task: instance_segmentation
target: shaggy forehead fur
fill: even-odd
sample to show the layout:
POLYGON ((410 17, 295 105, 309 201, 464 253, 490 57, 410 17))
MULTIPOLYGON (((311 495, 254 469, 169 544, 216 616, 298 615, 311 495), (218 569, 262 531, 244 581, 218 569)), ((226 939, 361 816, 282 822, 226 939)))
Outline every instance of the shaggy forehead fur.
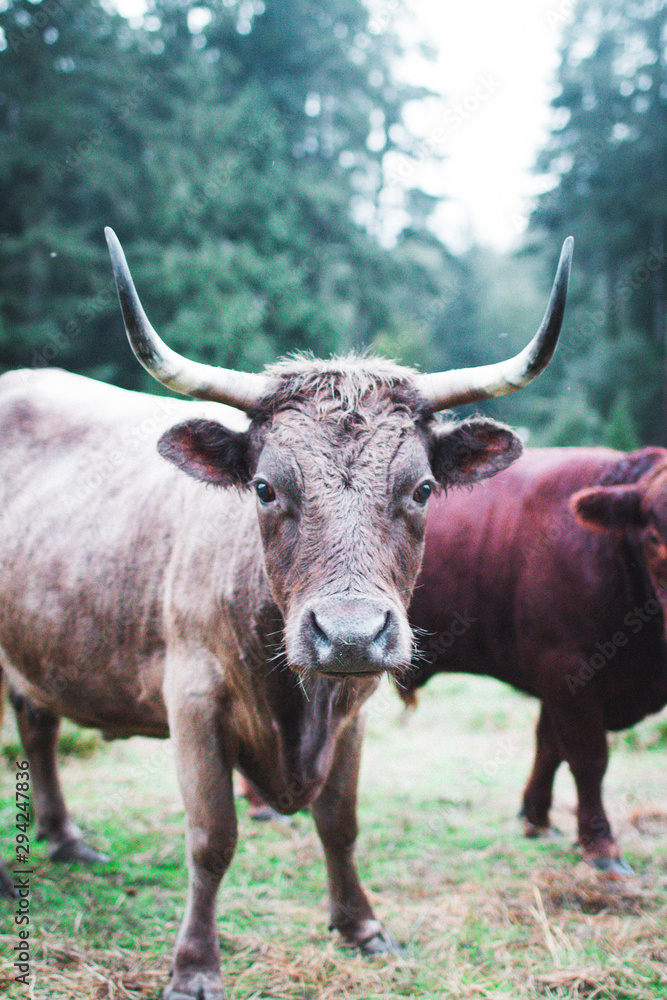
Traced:
POLYGON ((426 422, 433 414, 416 386, 417 373, 413 370, 383 359, 351 355, 324 361, 299 355, 269 367, 267 371, 270 381, 268 387, 252 415, 260 424, 280 410, 289 409, 305 410, 316 419, 344 419, 354 415, 362 416, 369 404, 383 402, 385 406, 409 411, 415 420, 426 422))

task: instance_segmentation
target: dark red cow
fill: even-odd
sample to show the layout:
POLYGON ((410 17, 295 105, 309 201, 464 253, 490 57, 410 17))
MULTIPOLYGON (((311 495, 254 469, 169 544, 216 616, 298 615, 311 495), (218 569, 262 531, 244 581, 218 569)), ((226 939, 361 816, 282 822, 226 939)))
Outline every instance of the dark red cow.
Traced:
POLYGON ((410 623, 428 634, 422 637, 423 658, 401 683, 406 702, 435 673, 459 671, 492 676, 542 700, 534 766, 524 793, 523 806, 527 835, 547 833, 554 776, 561 762, 567 761, 577 786, 579 839, 589 862, 616 875, 632 873, 620 855, 602 804, 601 787, 608 760, 607 732, 625 729, 667 704, 667 647, 665 641, 665 611, 667 607, 667 449, 649 448, 626 454, 605 449, 560 449, 527 451, 511 468, 472 489, 436 497, 429 508, 425 554, 410 608, 410 623))

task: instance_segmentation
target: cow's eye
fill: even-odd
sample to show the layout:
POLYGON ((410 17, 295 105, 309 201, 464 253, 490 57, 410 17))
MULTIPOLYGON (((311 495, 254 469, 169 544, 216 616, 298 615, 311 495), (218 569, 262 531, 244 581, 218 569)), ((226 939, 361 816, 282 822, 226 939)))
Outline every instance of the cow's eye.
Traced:
POLYGON ((661 538, 658 532, 655 529, 651 528, 647 531, 647 536, 650 543, 656 546, 660 544, 661 538))
POLYGON ((262 504, 268 504, 275 500, 276 494, 272 487, 266 482, 262 480, 257 480, 254 485, 257 496, 262 504))
POLYGON ((429 498, 432 492, 432 484, 426 482, 419 485, 413 494, 413 498, 416 503, 421 505, 425 505, 429 498))

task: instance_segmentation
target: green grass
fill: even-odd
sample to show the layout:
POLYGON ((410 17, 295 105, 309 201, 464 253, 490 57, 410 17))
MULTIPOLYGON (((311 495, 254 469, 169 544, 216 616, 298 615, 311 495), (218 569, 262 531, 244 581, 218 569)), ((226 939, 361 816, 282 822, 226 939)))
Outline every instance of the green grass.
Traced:
MULTIPOLYGON (((633 880, 609 881, 583 864, 574 846, 574 787, 566 771, 558 776, 553 821, 565 834, 561 841, 523 840, 516 815, 531 760, 536 703, 484 678, 438 678, 422 692, 418 709, 407 715, 389 687, 380 691, 370 706, 359 806, 361 832, 357 852, 360 874, 379 917, 406 946, 405 958, 365 959, 346 948, 327 929, 323 861, 309 816, 300 813, 290 824, 252 824, 241 802, 239 848, 219 896, 218 921, 225 983, 231 1000, 384 1000, 399 997, 433 1000, 522 1000, 533 997, 644 1000, 667 997, 667 792, 661 735, 665 713, 636 727, 634 745, 622 733, 614 737, 605 801, 627 858, 639 875, 633 880)), ((169 744, 138 739, 91 748, 91 756, 66 756, 61 772, 73 816, 90 834, 90 842, 113 855, 112 863, 92 869, 51 864, 41 843, 34 845, 36 872, 33 882, 34 983, 31 992, 13 982, 11 966, 13 903, 0 901, 0 995, 10 998, 160 998, 186 894, 181 810, 169 744)), ((9 859, 13 849, 13 771, 1 765, 0 850, 9 859)), ((14 740, 11 724, 5 727, 6 744, 14 740)))
MULTIPOLYGON (((67 720, 63 720, 59 737, 59 752, 61 759, 70 756, 74 756, 86 759, 94 754, 103 744, 102 736, 94 730, 83 730, 67 720)), ((0 758, 11 765, 18 759, 22 759, 23 753, 16 727, 11 721, 6 723, 0 746, 0 758)))

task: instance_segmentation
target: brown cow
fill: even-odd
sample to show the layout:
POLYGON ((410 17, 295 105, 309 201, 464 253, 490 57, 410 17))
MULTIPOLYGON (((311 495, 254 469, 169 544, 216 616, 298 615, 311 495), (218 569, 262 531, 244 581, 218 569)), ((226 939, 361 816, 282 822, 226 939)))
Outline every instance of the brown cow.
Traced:
POLYGON ((275 810, 288 814, 310 805, 324 850, 329 880, 331 924, 367 953, 393 948, 360 887, 353 860, 361 728, 359 709, 385 671, 400 675, 411 662, 412 640, 406 612, 423 549, 427 499, 434 487, 473 482, 507 467, 521 449, 511 431, 487 419, 441 425, 433 413, 452 405, 512 391, 535 376, 553 352, 564 309, 571 244, 564 248, 545 322, 523 354, 498 365, 426 376, 378 359, 290 360, 262 375, 245 375, 186 361, 163 345, 143 313, 119 243, 107 233, 126 330, 139 360, 165 385, 215 404, 160 401, 55 371, 11 374, 0 379, 0 551, 0 648, 31 767, 38 830, 59 857, 89 855, 67 814, 55 771, 55 740, 61 715, 119 737, 135 733, 172 738, 185 808, 189 890, 166 998, 223 998, 214 915, 217 888, 235 850, 236 828, 231 769, 237 767, 275 810), (224 403, 246 412, 251 420, 243 430, 231 429, 224 403))
POLYGON ((608 759, 606 732, 627 728, 667 704, 667 652, 665 628, 667 605, 667 450, 651 447, 627 455, 606 449, 561 449, 528 451, 508 470, 468 492, 436 497, 429 506, 425 554, 409 612, 411 624, 428 632, 416 668, 399 681, 406 702, 434 673, 458 671, 492 676, 542 700, 537 730, 537 753, 522 803, 528 836, 548 833, 553 781, 561 761, 568 761, 578 792, 578 832, 587 859, 599 868, 617 875, 632 874, 618 850, 603 806, 601 786, 608 759))

